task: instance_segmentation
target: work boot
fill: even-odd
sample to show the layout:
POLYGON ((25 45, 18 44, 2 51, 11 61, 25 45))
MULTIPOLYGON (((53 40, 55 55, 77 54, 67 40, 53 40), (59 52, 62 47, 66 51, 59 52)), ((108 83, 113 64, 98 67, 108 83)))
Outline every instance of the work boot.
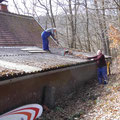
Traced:
POLYGON ((47 52, 47 53, 51 53, 51 51, 49 50, 43 50, 47 52))
POLYGON ((104 84, 108 84, 107 80, 104 80, 104 84))
POLYGON ((49 50, 46 52, 51 53, 51 51, 49 50))

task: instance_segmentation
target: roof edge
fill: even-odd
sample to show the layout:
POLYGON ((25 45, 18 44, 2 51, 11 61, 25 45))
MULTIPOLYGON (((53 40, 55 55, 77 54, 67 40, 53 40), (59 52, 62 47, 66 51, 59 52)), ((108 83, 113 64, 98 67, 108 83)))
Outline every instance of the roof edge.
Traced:
POLYGON ((21 17, 30 19, 34 19, 32 16, 22 15, 14 13, 8 12, 6 12, 0 11, 0 14, 12 16, 19 17, 21 17))

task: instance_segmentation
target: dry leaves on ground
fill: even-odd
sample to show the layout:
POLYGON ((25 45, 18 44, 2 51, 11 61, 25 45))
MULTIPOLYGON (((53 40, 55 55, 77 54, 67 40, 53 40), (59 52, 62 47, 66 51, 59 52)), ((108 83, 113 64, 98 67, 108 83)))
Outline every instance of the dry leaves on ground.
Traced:
POLYGON ((57 102, 55 109, 51 110, 48 114, 46 111, 44 111, 40 120, 120 120, 120 76, 117 72, 117 74, 111 75, 109 77, 109 83, 106 85, 99 85, 97 81, 97 80, 92 81, 88 83, 84 86, 84 89, 80 89, 80 90, 62 98, 62 99, 57 102))

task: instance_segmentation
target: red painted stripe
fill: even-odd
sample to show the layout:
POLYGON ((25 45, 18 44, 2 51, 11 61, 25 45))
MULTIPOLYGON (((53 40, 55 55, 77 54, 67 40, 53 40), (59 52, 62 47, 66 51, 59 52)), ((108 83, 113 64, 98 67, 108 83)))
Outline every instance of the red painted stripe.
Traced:
POLYGON ((28 108, 24 108, 17 110, 14 111, 6 114, 0 117, 2 117, 8 115, 15 114, 15 112, 18 112, 22 110, 27 110, 31 109, 35 111, 35 115, 33 120, 35 120, 35 119, 37 116, 39 112, 39 109, 34 107, 30 107, 28 108))
POLYGON ((30 120, 31 118, 31 113, 27 112, 20 112, 16 113, 13 114, 23 114, 27 116, 27 120, 30 120))
POLYGON ((18 111, 23 110, 31 109, 35 111, 35 115, 33 120, 35 120, 35 119, 37 116, 39 112, 39 109, 38 108, 30 107, 29 108, 25 108, 14 111, 13 113, 18 111))

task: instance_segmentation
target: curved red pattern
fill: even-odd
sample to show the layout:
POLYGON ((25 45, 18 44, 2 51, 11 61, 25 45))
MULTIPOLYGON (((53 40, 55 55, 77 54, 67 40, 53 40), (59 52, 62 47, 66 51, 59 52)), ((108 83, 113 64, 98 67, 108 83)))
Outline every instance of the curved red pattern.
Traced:
POLYGON ((27 120, 30 120, 31 118, 31 113, 27 112, 20 112, 16 113, 13 114, 23 114, 27 116, 27 120))
MULTIPOLYGON (((7 115, 11 115, 11 114, 25 113, 25 112, 18 112, 22 110, 28 110, 31 109, 35 111, 35 115, 33 120, 35 120, 36 117, 36 118, 39 112, 39 109, 34 107, 29 107, 29 108, 22 108, 23 109, 15 110, 16 111, 11 112, 4 115, 0 117, 2 117, 7 115), (17 113, 16 112, 17 112, 17 113)), ((30 120, 28 119, 28 120, 30 120)), ((26 113, 27 113, 27 112, 26 113)), ((31 114, 31 113, 30 113, 31 114)))

